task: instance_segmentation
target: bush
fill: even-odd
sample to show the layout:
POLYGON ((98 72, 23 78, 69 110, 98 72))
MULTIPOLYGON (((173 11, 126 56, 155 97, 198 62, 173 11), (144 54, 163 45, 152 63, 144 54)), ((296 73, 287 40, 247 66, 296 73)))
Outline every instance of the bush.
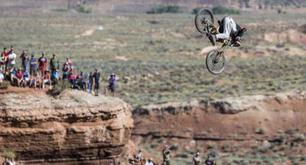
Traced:
POLYGON ((240 11, 235 9, 225 7, 221 6, 217 6, 213 8, 212 11, 214 14, 240 14, 240 11))
POLYGON ((5 81, 4 81, 0 83, 0 90, 3 89, 7 89, 9 85, 9 82, 5 81))
POLYGON ((182 12, 180 7, 176 5, 161 5, 154 7, 145 13, 150 14, 155 14, 170 13, 178 13, 182 12))
POLYGON ((85 5, 81 4, 82 5, 78 5, 76 8, 77 11, 81 13, 91 13, 92 12, 91 8, 85 5))
POLYGON ((2 154, 3 156, 4 157, 9 159, 13 159, 12 160, 16 158, 16 154, 13 150, 9 149, 5 149, 2 154))
POLYGON ((71 86, 70 82, 67 80, 61 80, 63 81, 59 81, 55 84, 54 85, 52 89, 48 91, 48 95, 49 94, 53 96, 56 96, 63 92, 64 90, 70 88, 71 86))
POLYGON ((200 7, 196 7, 198 8, 194 8, 191 13, 196 15, 202 8, 200 7))

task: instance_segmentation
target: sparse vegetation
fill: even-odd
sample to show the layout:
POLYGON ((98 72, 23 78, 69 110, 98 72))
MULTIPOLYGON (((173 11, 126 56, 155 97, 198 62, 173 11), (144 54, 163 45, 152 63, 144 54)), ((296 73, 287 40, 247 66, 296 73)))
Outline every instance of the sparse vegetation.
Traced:
POLYGON ((180 7, 176 5, 159 5, 155 7, 154 7, 148 11, 147 10, 147 14, 156 14, 171 13, 178 13, 182 12, 180 7))
POLYGON ((9 85, 10 84, 6 81, 2 82, 0 84, 0 90, 3 89, 1 90, 6 89, 7 89, 9 85))
POLYGON ((217 6, 212 8, 212 12, 215 14, 240 14, 240 11, 236 9, 226 7, 222 6, 217 6))
POLYGON ((70 84, 68 81, 69 80, 61 80, 63 81, 59 81, 55 84, 54 85, 52 89, 48 91, 48 95, 49 94, 53 96, 57 96, 58 95, 65 90, 70 88, 71 85, 70 84))

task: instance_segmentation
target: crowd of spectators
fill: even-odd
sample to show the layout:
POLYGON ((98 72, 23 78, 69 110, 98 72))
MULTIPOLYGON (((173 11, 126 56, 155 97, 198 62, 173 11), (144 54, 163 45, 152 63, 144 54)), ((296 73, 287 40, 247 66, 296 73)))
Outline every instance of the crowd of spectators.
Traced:
MULTIPOLYGON (((5 48, 3 50, 0 57, 0 84, 4 81, 8 81, 11 85, 24 88, 27 87, 37 89, 44 89, 48 87, 50 89, 60 81, 69 81, 71 88, 86 91, 90 93, 97 95, 100 87, 100 81, 101 75, 97 68, 92 70, 94 71, 87 73, 80 71, 75 70, 75 64, 73 63, 71 58, 66 58, 66 61, 61 65, 55 54, 53 54, 49 60, 43 51, 38 59, 33 52, 30 56, 27 51, 23 50, 20 56, 21 65, 16 65, 17 56, 12 45, 9 49, 5 48)), ((115 91, 117 78, 115 74, 112 73, 108 79, 108 83, 107 90, 111 92, 114 96, 115 91)))

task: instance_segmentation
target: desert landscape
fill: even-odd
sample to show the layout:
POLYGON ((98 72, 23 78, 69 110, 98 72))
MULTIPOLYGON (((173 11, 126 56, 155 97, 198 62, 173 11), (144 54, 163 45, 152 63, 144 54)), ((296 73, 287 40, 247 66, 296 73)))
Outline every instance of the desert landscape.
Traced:
POLYGON ((88 164, 115 165, 120 164, 128 165, 128 160, 141 149, 146 159, 150 158, 160 164, 162 160, 162 151, 165 145, 171 145, 171 165, 185 165, 192 164, 192 157, 198 150, 203 161, 209 153, 214 153, 217 164, 224 165, 232 164, 243 165, 306 165, 306 0, 154 0, 150 1, 140 0, 9 0, 0 0, 0 49, 13 45, 18 57, 23 49, 38 55, 43 50, 49 58, 54 52, 61 62, 68 57, 72 58, 78 71, 88 72, 96 68, 101 69, 101 89, 106 88, 108 75, 114 73, 119 77, 116 97, 105 96, 102 89, 99 96, 92 96, 84 92, 67 89, 54 98, 43 91, 34 91, 30 89, 21 89, 11 86, 6 89, 0 89, 0 162, 6 154, 14 154, 17 164, 36 164, 75 165, 88 164), (217 9, 215 15, 217 20, 229 15, 240 25, 249 30, 243 38, 241 47, 227 49, 225 53, 226 65, 222 74, 213 75, 206 70, 205 59, 208 52, 213 49, 207 38, 196 30, 194 23, 195 12, 200 8, 217 9))

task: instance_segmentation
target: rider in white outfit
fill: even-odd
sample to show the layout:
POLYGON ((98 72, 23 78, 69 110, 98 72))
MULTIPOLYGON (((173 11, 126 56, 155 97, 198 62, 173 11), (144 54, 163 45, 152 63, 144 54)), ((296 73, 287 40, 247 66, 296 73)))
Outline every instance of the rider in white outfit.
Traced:
POLYGON ((229 38, 232 37, 235 46, 240 46, 240 42, 241 38, 246 31, 246 29, 245 28, 241 28, 231 17, 227 16, 220 21, 218 21, 219 25, 219 29, 217 34, 213 35, 208 34, 208 36, 212 44, 215 45, 215 40, 219 41, 231 39, 229 38))

